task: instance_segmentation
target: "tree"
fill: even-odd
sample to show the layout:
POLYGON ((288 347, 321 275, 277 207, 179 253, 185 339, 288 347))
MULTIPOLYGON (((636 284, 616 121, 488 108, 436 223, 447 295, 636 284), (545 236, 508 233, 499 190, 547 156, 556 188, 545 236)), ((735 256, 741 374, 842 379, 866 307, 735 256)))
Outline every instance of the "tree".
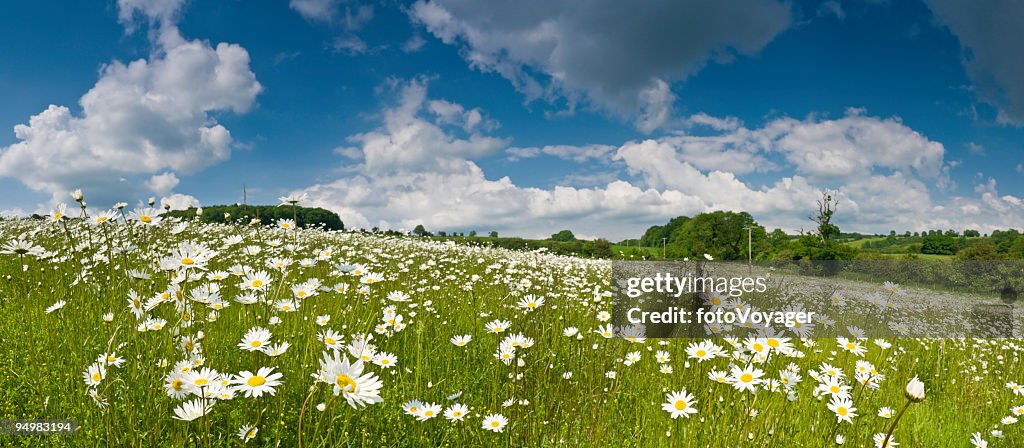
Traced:
POLYGON ((668 224, 661 226, 651 226, 640 239, 640 245, 646 247, 661 247, 663 238, 673 243, 672 235, 687 222, 691 219, 686 216, 679 216, 669 220, 668 224))
POLYGON ((477 232, 474 230, 470 230, 468 234, 469 237, 475 237, 477 236, 477 232))
POLYGON ((760 255, 767 252, 768 240, 766 231, 747 212, 717 211, 710 213, 702 213, 688 220, 671 234, 666 250, 668 258, 700 257, 707 253, 720 260, 730 260, 747 259, 748 234, 745 228, 752 227, 753 252, 760 255))
POLYGON ((963 236, 966 237, 980 237, 981 235, 979 231, 977 230, 968 229, 963 231, 963 236))
POLYGON ((1015 242, 1010 248, 1008 252, 1008 257, 1011 259, 1024 260, 1024 238, 1018 238, 1015 242))
MULTIPOLYGON (((798 259, 821 260, 852 260, 858 253, 856 248, 834 241, 835 237, 841 233, 839 227, 831 222, 838 209, 838 201, 836 192, 824 191, 822 199, 817 201, 818 209, 817 215, 808 218, 817 224, 816 230, 808 234, 801 236, 794 251, 794 257, 798 259)), ((835 274, 840 265, 834 263, 824 267, 830 268, 824 273, 835 274)))
POLYGON ((562 230, 550 236, 550 240, 555 241, 567 242, 570 241, 575 241, 576 239, 573 233, 569 230, 562 230))
POLYGON ((414 234, 421 237, 426 236, 431 236, 430 231, 429 233, 421 223, 414 228, 413 233, 414 234))
POLYGON ((498 236, 498 232, 496 231, 493 231, 489 232, 489 237, 493 238, 497 238, 498 236))
POLYGON ((823 194, 823 198, 817 201, 818 207, 818 214, 809 218, 817 224, 817 235, 826 246, 832 239, 840 234, 839 227, 831 223, 832 218, 837 211, 838 207, 838 200, 836 193, 831 191, 826 190, 823 194))
POLYGON ((981 241, 957 253, 955 257, 959 260, 998 260, 1004 258, 1002 254, 997 251, 995 246, 990 241, 981 241))
POLYGON ((921 253, 926 254, 947 255, 951 255, 955 253, 955 240, 953 237, 941 234, 938 232, 933 233, 929 232, 929 235, 925 236, 922 242, 921 253))

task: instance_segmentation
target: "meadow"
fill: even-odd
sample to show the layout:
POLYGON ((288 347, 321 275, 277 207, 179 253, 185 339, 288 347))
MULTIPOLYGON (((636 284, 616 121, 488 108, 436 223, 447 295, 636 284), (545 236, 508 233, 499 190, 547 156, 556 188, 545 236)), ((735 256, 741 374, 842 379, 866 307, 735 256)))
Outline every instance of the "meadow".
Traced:
MULTIPOLYGON (((745 338, 673 339, 621 338, 610 324, 611 262, 415 238, 296 228, 295 222, 212 224, 166 217, 157 209, 127 210, 123 207, 91 214, 57 208, 47 219, 0 221, 0 419, 74 419, 79 427, 74 435, 0 435, 3 446, 531 446, 655 446, 708 447, 881 446, 892 428, 889 447, 1024 446, 1017 419, 1024 414, 1024 391, 1019 339, 867 339, 851 333, 849 339, 801 337, 783 330, 755 329, 745 338)), ((863 292, 851 289, 843 298, 853 306, 863 292)))

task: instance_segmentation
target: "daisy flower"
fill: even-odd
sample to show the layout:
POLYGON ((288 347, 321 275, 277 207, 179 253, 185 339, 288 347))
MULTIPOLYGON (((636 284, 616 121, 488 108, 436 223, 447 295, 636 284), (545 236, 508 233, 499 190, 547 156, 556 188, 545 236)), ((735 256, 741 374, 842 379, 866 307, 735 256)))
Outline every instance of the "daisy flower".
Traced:
POLYGON ((261 367, 255 375, 248 371, 244 371, 234 377, 231 383, 236 384, 234 390, 244 393, 246 397, 259 397, 265 393, 273 396, 276 392, 275 387, 281 384, 280 378, 284 375, 280 373, 275 373, 271 367, 261 367))
POLYGON ((495 432, 503 432, 504 429, 509 423, 507 418, 500 414, 490 414, 484 417, 482 424, 483 429, 486 429, 495 432))
POLYGON ((383 384, 374 373, 363 373, 363 364, 360 360, 350 363, 347 357, 334 350, 332 357, 329 353, 324 352, 320 370, 314 377, 322 382, 333 385, 333 391, 335 395, 342 395, 353 408, 364 406, 383 401, 379 394, 381 388, 383 384))
POLYGON ((834 412, 836 415, 838 422, 846 421, 848 423, 852 423, 852 418, 857 416, 855 412, 858 409, 853 407, 853 402, 848 398, 842 398, 834 395, 832 399, 828 405, 828 409, 834 412))
POLYGON ((737 366, 732 366, 729 382, 739 391, 748 390, 746 391, 754 392, 757 385, 763 382, 761 378, 764 374, 763 370, 752 368, 754 367, 748 365, 747 367, 741 369, 737 366))
POLYGON ((495 320, 484 325, 488 332, 493 333, 500 333, 508 329, 511 325, 510 321, 495 320))
POLYGON ((393 367, 397 364, 398 360, 397 356, 393 354, 385 352, 381 352, 374 355, 372 362, 376 365, 386 369, 393 367))
POLYGON ((263 351, 266 345, 270 344, 272 336, 270 331, 261 327, 253 327, 244 335, 241 341, 237 346, 241 349, 247 351, 263 351))
POLYGON ((435 417, 442 412, 442 406, 438 404, 432 403, 425 403, 422 408, 417 417, 417 420, 421 421, 425 421, 435 417))
POLYGON ((173 418, 184 421, 192 421, 209 413, 212 409, 215 400, 205 400, 198 398, 191 401, 183 403, 174 409, 175 417, 173 418))
POLYGON ((45 313, 50 314, 54 312, 63 308, 66 304, 66 302, 62 300, 59 300, 47 308, 45 309, 45 313))
POLYGON ((688 393, 684 387, 679 391, 666 394, 667 402, 662 404, 662 409, 669 413, 674 420, 680 416, 688 418, 690 414, 694 414, 698 411, 693 407, 696 403, 693 395, 688 393))
POLYGON ((86 385, 90 387, 95 387, 106 377, 106 370, 103 364, 99 363, 94 363, 89 366, 83 374, 83 379, 86 385))
POLYGON ((239 438, 244 442, 242 443, 247 443, 255 438, 258 432, 258 427, 250 425, 243 425, 239 430, 237 434, 239 438))
POLYGON ((463 419, 469 415, 469 411, 467 406, 463 404, 453 404, 445 410, 444 417, 450 421, 463 421, 463 419))

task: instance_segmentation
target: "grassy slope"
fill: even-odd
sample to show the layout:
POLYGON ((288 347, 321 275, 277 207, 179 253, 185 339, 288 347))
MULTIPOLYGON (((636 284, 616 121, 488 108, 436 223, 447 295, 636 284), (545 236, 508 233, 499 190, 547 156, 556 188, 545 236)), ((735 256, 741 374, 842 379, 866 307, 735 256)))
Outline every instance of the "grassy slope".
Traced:
MULTIPOLYGON (((203 330, 206 365, 227 373, 273 365, 285 377, 275 396, 218 403, 207 420, 187 423, 171 419, 177 401, 162 393, 161 380, 169 369, 156 362, 182 359, 172 334, 178 317, 171 304, 163 304, 152 312, 169 320, 168 329, 140 334, 125 302, 130 288, 148 298, 168 287, 163 273, 149 281, 129 280, 124 267, 141 268, 185 238, 200 240, 220 249, 220 238, 240 233, 239 228, 212 226, 171 235, 162 229, 112 235, 114 242, 130 238, 143 250, 127 260, 112 255, 113 263, 87 262, 89 277, 72 287, 80 271, 77 259, 54 262, 29 259, 24 273, 16 256, 0 256, 0 291, 0 418, 76 418, 83 429, 73 438, 0 437, 0 446, 204 445, 208 427, 212 445, 235 446, 238 426, 260 420, 256 446, 295 446, 302 416, 305 446, 755 446, 831 446, 836 432, 847 436, 847 446, 869 446, 871 434, 884 431, 890 421, 874 416, 880 406, 902 407, 905 381, 917 374, 928 384, 929 400, 911 407, 896 434, 901 446, 966 446, 970 432, 985 431, 1022 401, 1002 385, 1009 380, 1021 381, 1019 351, 1000 341, 898 341, 887 352, 872 343, 866 356, 886 377, 878 391, 856 391, 857 424, 837 423, 833 413, 811 395, 816 382, 806 373, 827 361, 852 375, 857 356, 837 349, 833 339, 796 343, 806 358, 777 357, 762 367, 771 378, 792 361, 802 370, 795 403, 780 393, 742 393, 706 378, 711 369, 728 369, 728 358, 699 363, 686 357, 687 340, 631 342, 597 336, 597 312, 608 308, 593 300, 593 286, 603 287, 606 263, 488 249, 447 248, 441 243, 304 232, 297 254, 267 246, 269 239, 290 240, 291 234, 267 230, 244 233, 246 243, 223 249, 210 268, 223 270, 239 262, 261 268, 267 257, 288 255, 301 260, 328 246, 336 251, 332 261, 272 275, 280 297, 290 296, 287 287, 315 276, 329 286, 342 281, 357 286, 358 278, 341 275, 331 267, 339 260, 364 263, 387 278, 364 298, 355 293, 323 293, 305 300, 297 313, 280 313, 282 324, 270 327, 276 340, 293 344, 280 358, 239 351, 235 346, 248 328, 266 324, 273 311, 266 305, 231 304, 214 323, 203 320, 179 331, 187 335, 203 330), (315 315, 331 314, 329 327, 346 334, 365 331, 380 320, 386 292, 409 291, 417 308, 398 304, 409 326, 393 336, 373 339, 379 348, 399 356, 398 368, 386 371, 372 365, 366 369, 382 376, 384 402, 356 411, 322 389, 312 395, 302 413, 323 346, 316 336, 315 315), (445 397, 459 392, 474 414, 466 421, 454 424, 439 418, 420 423, 402 412, 401 403, 415 398, 449 405, 445 397), (510 319, 512 329, 536 340, 536 346, 519 351, 526 365, 503 365, 492 356, 500 338, 483 330, 491 319, 510 319), (98 355, 112 348, 129 361, 124 368, 111 368, 98 390, 111 406, 101 410, 90 400, 80 374, 98 355), (673 420, 660 408, 666 392, 684 387, 696 396, 697 415, 673 420), (524 277, 533 280, 532 293, 547 296, 548 303, 530 314, 515 309, 515 298, 526 293, 513 286, 524 277), (480 414, 502 413, 512 422, 501 435, 480 429, 480 414), (669 351, 673 374, 659 373, 654 350, 669 351), (455 334, 473 334, 473 341, 464 349, 447 342, 455 334), (633 350, 644 356, 636 365, 625 367, 620 360, 633 350), (260 256, 243 256, 239 247, 250 244, 265 248, 260 256), (59 298, 68 301, 66 308, 49 315, 43 310, 59 298), (579 327, 583 340, 561 336, 565 326, 579 327), (331 403, 323 414, 309 408, 319 402, 331 403), (503 407, 502 402, 511 398, 530 402, 503 407), (115 321, 105 324, 99 316, 113 311, 115 321)), ((21 234, 51 250, 65 251, 64 233, 50 227, 36 233, 6 222, 0 229, 0 242, 21 234)), ((76 239, 93 239, 96 249, 106 248, 103 232, 72 231, 76 239)), ((1024 439, 1015 426, 1008 426, 1001 446, 1020 446, 1024 439)), ((236 277, 222 283, 222 295, 229 300, 239 294, 236 277)), ((199 304, 191 304, 198 317, 209 312, 199 304)), ((185 282, 186 292, 202 282, 185 282)))

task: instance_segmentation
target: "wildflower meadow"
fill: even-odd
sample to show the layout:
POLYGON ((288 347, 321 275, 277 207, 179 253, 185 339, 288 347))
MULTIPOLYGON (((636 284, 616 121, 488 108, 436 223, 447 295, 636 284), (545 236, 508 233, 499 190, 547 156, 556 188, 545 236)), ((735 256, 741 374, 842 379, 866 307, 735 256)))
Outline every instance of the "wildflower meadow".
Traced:
MULTIPOLYGON (((874 447, 1024 446, 1017 421, 1024 413, 1024 390, 1019 339, 868 339, 852 327, 844 338, 818 338, 784 329, 754 328, 743 338, 669 339, 617 336, 610 320, 610 261, 501 249, 434 239, 300 228, 287 218, 268 226, 239 217, 228 217, 231 224, 204 224, 143 206, 132 210, 123 203, 103 212, 59 206, 46 218, 0 221, 0 420, 71 419, 77 424, 74 434, 0 435, 3 446, 295 446, 308 447, 489 446, 874 447)), ((879 282, 841 291, 843 305, 857 307, 866 291, 885 291, 879 282)))

